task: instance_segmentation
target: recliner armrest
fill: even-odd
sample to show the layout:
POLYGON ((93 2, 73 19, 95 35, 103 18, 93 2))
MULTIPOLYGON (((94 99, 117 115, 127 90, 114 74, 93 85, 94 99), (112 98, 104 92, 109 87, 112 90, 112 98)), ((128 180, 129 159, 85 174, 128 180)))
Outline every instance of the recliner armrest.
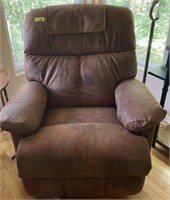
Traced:
POLYGON ((125 127, 129 130, 135 132, 145 130, 149 128, 153 127, 159 124, 164 118, 167 112, 163 109, 147 88, 143 83, 135 79, 129 79, 124 81, 118 85, 115 91, 115 98, 117 109, 117 116, 118 118, 125 127))
POLYGON ((47 93, 45 87, 36 82, 28 82, 22 86, 16 93, 14 97, 4 106, 0 113, 0 126, 1 130, 5 130, 11 132, 11 133, 24 134, 31 134, 38 128, 40 124, 46 107, 47 99, 47 93))

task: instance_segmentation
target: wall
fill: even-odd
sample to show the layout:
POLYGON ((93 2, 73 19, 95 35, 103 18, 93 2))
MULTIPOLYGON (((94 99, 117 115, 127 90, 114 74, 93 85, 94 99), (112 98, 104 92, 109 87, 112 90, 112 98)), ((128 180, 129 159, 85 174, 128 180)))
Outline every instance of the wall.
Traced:
MULTIPOLYGON (((25 76, 24 74, 20 75, 15 75, 11 54, 10 47, 8 40, 7 33, 6 34, 6 29, 2 16, 1 8, 0 10, 0 53, 0 64, 1 64, 9 70, 11 76, 11 80, 9 85, 8 87, 8 91, 9 97, 11 97, 19 86, 23 84, 26 80, 25 76)), ((147 86, 156 98, 159 102, 160 100, 163 84, 163 81, 160 80, 148 74, 146 84, 147 86)), ((165 105, 165 108, 168 112, 168 116, 170 121, 170 92, 169 90, 167 97, 165 105)), ((143 72, 143 70, 139 69, 138 70, 137 79, 142 80, 143 72)))

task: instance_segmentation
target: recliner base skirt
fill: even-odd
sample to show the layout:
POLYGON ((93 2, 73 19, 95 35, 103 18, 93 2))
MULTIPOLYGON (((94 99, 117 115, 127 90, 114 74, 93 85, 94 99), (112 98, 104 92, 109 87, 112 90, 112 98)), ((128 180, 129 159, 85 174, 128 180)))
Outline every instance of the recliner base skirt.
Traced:
POLYGON ((101 178, 86 178, 82 177, 84 178, 49 178, 43 179, 45 178, 31 179, 24 179, 23 181, 25 188, 27 191, 29 195, 39 198, 43 197, 50 198, 56 197, 65 198, 123 198, 129 195, 132 195, 137 193, 141 191, 144 183, 145 177, 123 177, 101 178))

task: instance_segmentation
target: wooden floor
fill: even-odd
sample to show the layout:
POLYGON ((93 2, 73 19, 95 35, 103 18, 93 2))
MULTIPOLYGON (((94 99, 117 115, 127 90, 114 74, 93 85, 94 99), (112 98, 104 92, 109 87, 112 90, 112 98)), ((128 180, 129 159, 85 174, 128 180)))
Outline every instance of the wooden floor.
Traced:
MULTIPOLYGON (((147 200, 145 199, 162 200, 166 200, 170 199, 170 178, 169 155, 169 150, 163 148, 157 144, 156 143, 156 148, 152 150, 152 161, 153 167, 150 173, 146 179, 145 185, 144 186, 143 191, 136 195, 130 196, 126 199, 140 199, 147 200)), ((0 132, 0 199, 33 199, 35 198, 29 196, 24 189, 21 181, 18 177, 17 173, 16 162, 14 159, 12 162, 11 157, 14 152, 11 139, 9 133, 5 132, 0 132)))
POLYGON ((157 138, 159 142, 169 148, 170 148, 170 126, 169 124, 165 122, 161 122, 158 134, 158 138, 157 138))

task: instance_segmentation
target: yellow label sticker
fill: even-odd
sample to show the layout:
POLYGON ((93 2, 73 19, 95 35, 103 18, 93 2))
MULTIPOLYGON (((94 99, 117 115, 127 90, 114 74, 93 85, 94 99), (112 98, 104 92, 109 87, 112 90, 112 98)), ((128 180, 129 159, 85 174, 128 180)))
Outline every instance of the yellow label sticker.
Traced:
POLYGON ((44 22, 45 21, 45 17, 35 17, 34 21, 37 22, 44 22))

